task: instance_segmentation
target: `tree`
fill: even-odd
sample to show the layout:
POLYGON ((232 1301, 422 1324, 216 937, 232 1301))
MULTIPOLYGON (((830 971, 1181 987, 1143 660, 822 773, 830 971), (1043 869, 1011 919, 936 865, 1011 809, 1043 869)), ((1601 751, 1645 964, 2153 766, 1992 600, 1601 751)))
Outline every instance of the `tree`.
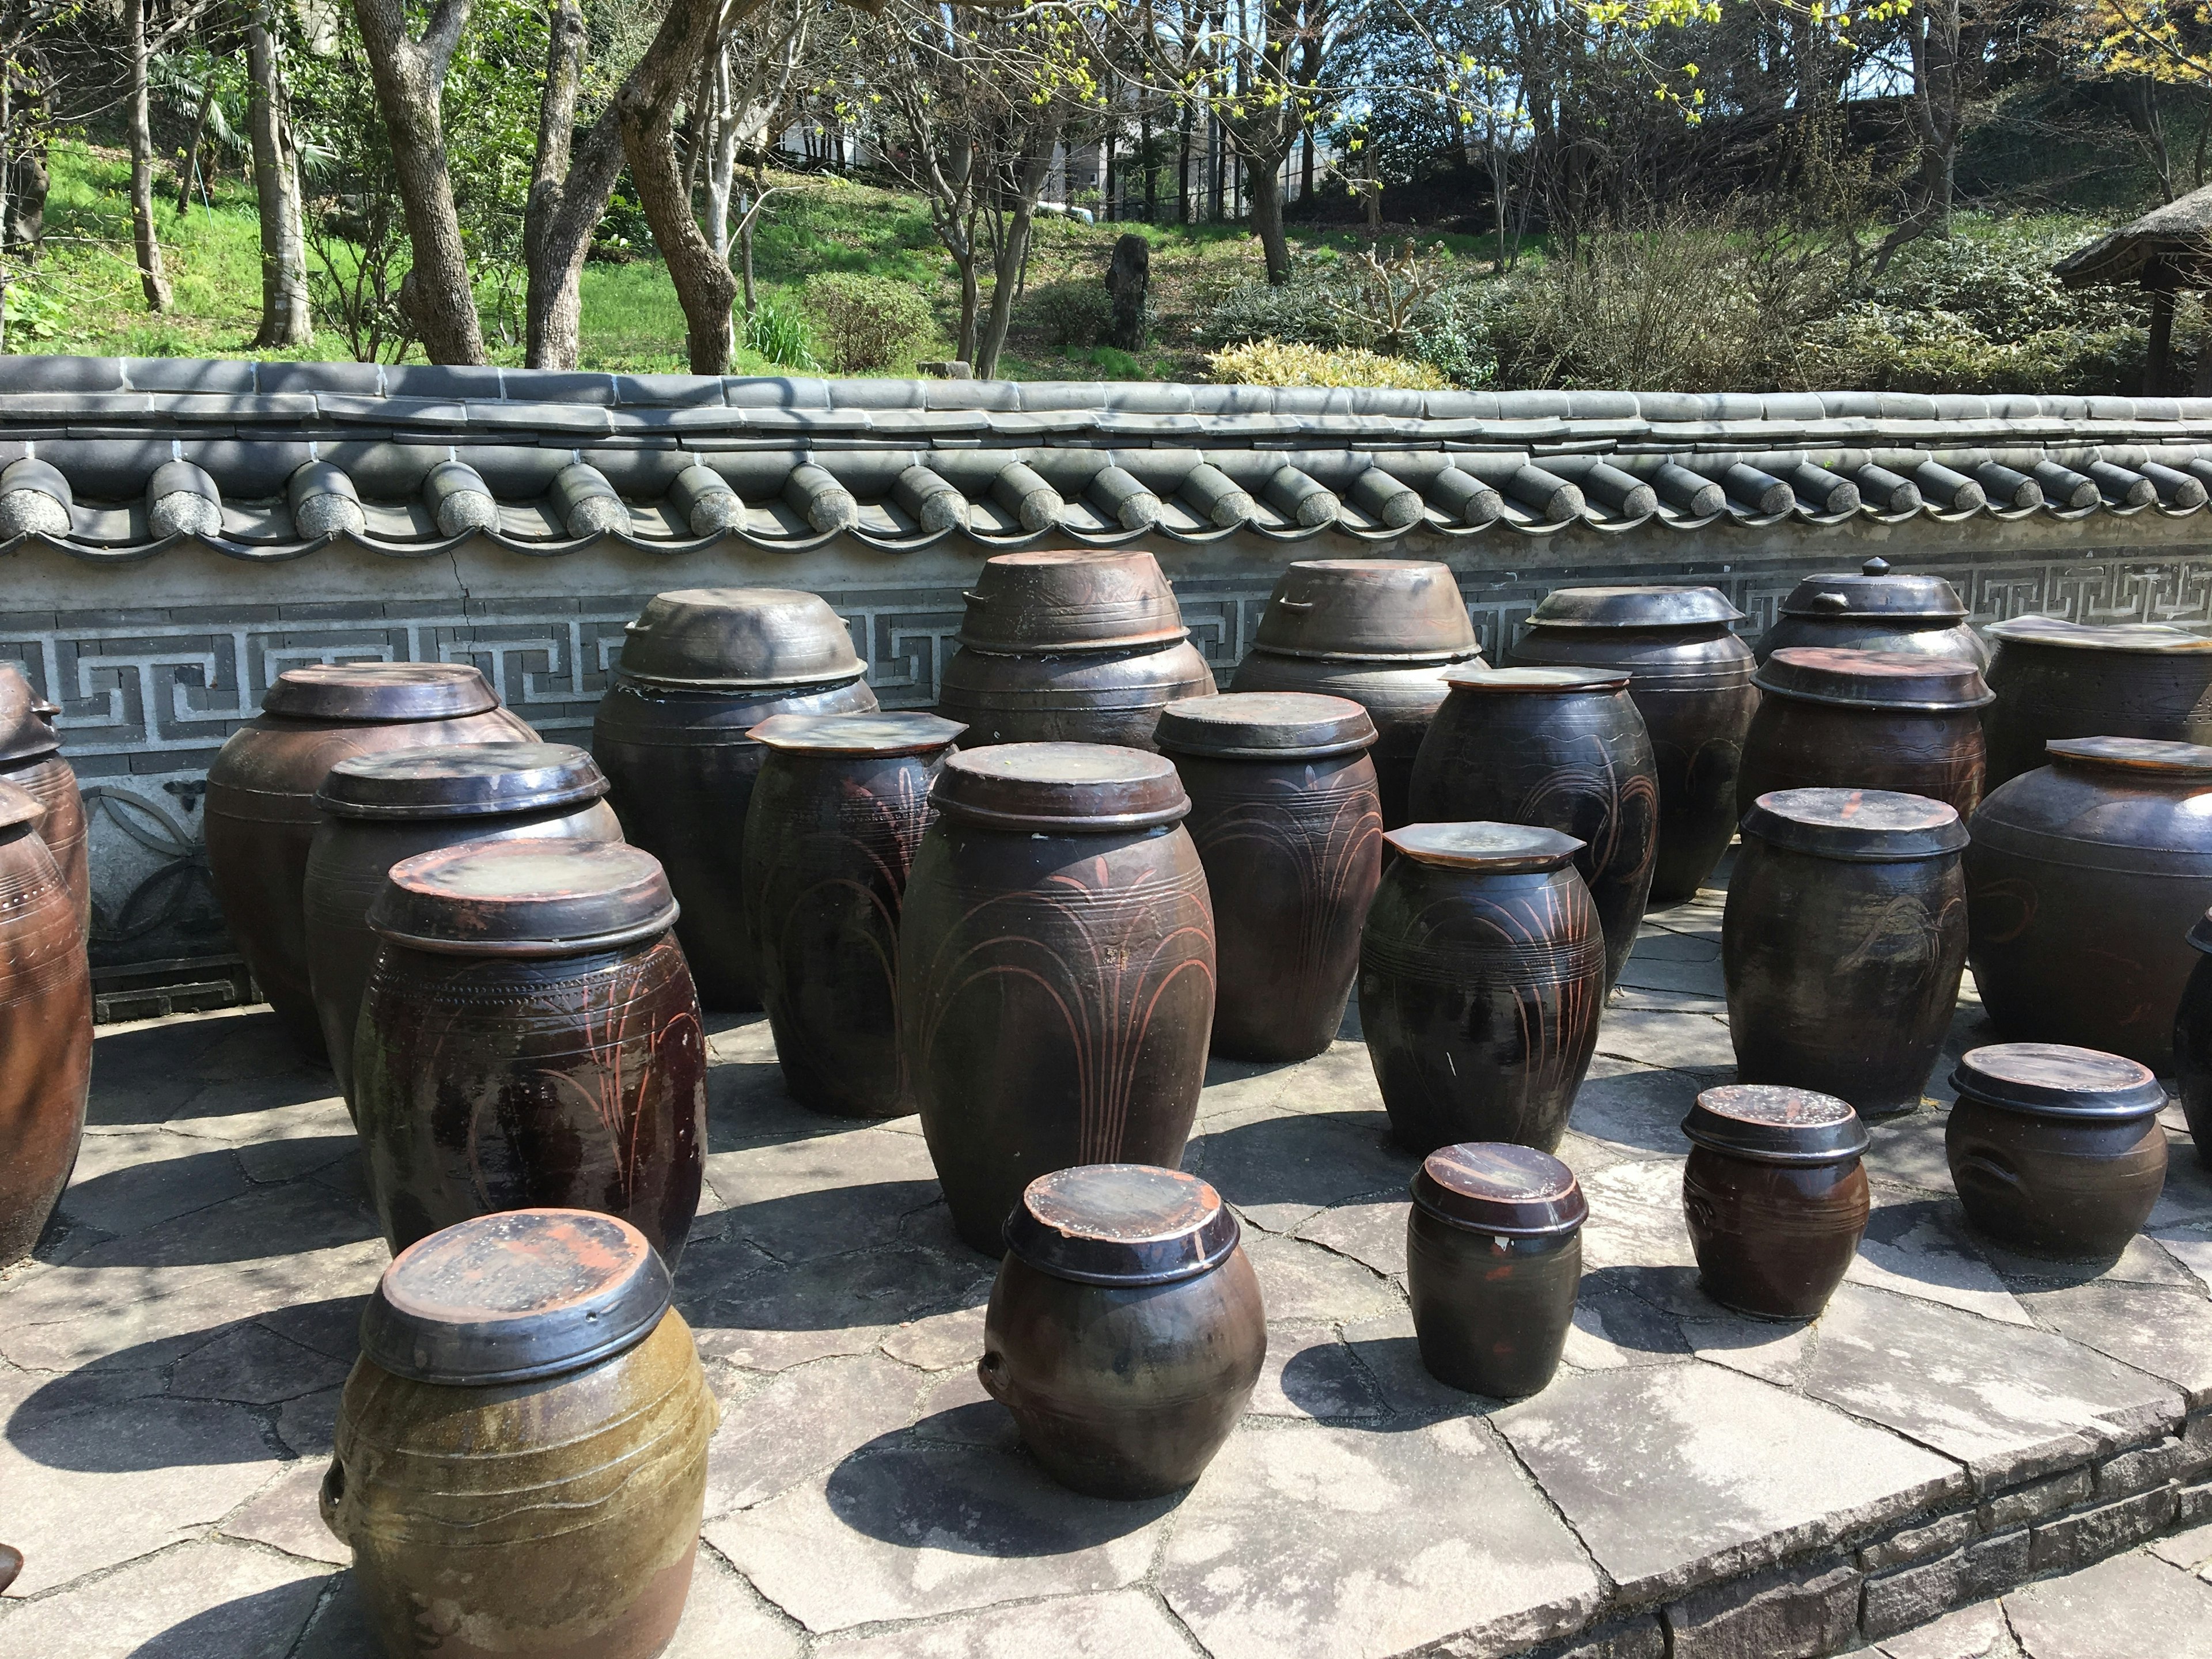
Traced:
POLYGON ((155 219, 149 66, 151 49, 145 0, 123 0, 122 20, 126 51, 126 128, 131 162, 130 201, 137 266, 147 307, 155 313, 167 312, 172 304, 173 294, 165 273, 155 219))
POLYGON ((281 38, 270 0, 259 0, 246 28, 250 89, 247 121, 259 222, 263 313, 254 343, 261 348, 285 348, 309 343, 313 331, 307 267, 303 208, 296 152, 282 68, 281 38))

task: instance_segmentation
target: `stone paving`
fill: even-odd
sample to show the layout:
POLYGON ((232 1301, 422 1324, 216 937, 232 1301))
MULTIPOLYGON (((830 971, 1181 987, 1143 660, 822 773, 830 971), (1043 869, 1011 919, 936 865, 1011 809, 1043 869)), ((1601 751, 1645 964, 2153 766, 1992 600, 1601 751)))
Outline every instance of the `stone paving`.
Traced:
MULTIPOLYGON (((2212 1451, 2212 1185, 2172 1113, 2173 1173, 2146 1237, 2100 1271, 2014 1258, 1968 1236, 1944 1170, 1942 1062, 1930 1109, 1877 1127, 1869 1162, 1878 1204, 1861 1255, 1826 1316, 1812 1326, 1750 1322, 1702 1297, 1680 1211, 1680 1119, 1696 1090, 1730 1075, 1718 963, 1718 893, 1654 917, 1613 1001, 1565 1149, 1592 1201, 1579 1314, 1560 1375, 1541 1396, 1506 1406, 1443 1389, 1419 1368, 1402 1289, 1405 1189, 1413 1163, 1391 1146, 1355 1019, 1329 1053, 1297 1066, 1214 1066, 1188 1158, 1240 1211, 1270 1316, 1270 1358, 1250 1414, 1205 1478, 1180 1498, 1121 1504, 1075 1498, 1042 1479, 973 1376, 993 1266, 952 1236, 915 1120, 863 1127, 813 1117, 783 1097, 764 1022, 726 1020, 715 1032, 708 1190, 678 1285, 723 1408, 681 1659, 1216 1656, 1218 1659, 1369 1659, 1428 1650, 1469 1659, 1530 1650, 1597 1659, 1881 1651, 1896 1659, 2212 1656, 2211 1533, 2212 1451), (2108 1601, 2155 1613, 2160 1642, 2134 1644, 2108 1601)), ((360 1303, 386 1261, 331 1079, 294 1060, 266 1012, 251 1011, 102 1030, 89 1133, 58 1224, 33 1260, 0 1277, 0 1532, 28 1561, 0 1610, 0 1650, 13 1659, 250 1659, 371 1653, 338 1547, 314 1511, 360 1303)), ((1990 1040, 1970 985, 1951 1048, 1990 1040)))

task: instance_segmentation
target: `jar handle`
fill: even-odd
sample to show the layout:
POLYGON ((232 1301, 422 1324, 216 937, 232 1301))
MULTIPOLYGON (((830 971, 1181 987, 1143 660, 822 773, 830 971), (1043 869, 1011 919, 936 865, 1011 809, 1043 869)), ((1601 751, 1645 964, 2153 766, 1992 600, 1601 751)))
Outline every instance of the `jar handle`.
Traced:
POLYGON ((346 1476, 341 1460, 334 1455, 321 1482, 319 1495, 319 1509, 325 1525, 340 1542, 350 1545, 352 1540, 340 1523, 340 1512, 346 1488, 346 1476))
POLYGON ((2014 1193, 2022 1193, 2025 1189, 2019 1176, 1994 1158, 1984 1153, 1971 1153, 1960 1158, 1954 1173, 1954 1184, 1960 1176, 1972 1175, 2014 1193))
POLYGON ((1007 1403, 1006 1387, 1000 1376, 1004 1365, 1004 1356, 995 1351, 987 1350, 977 1364, 978 1380, 986 1391, 995 1400, 1003 1404, 1007 1403))
POLYGON ((1303 611, 1313 609, 1313 602, 1283 599, 1279 599, 1273 602, 1276 608, 1285 610, 1303 611))
POLYGON ((964 601, 977 607, 987 608, 989 602, 989 595, 981 592, 963 590, 961 596, 964 601))

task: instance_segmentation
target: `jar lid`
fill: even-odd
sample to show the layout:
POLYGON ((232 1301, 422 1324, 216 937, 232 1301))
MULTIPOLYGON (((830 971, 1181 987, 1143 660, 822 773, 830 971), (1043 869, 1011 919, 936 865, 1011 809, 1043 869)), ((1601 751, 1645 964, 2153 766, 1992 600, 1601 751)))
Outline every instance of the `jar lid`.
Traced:
POLYGON ((53 707, 35 696, 27 677, 13 664, 0 664, 0 763, 33 758, 58 750, 62 741, 51 724, 47 710, 53 707))
POLYGON ((1741 821, 1741 830, 1786 850, 1844 860, 1879 862, 1933 859, 1959 852, 1968 844, 1968 830, 1954 807, 1928 798, 1898 792, 1832 787, 1811 787, 1772 792, 1759 796, 1741 821))
POLYGON ((1176 599, 1153 554, 1140 548, 1113 550, 1052 550, 1001 554, 987 559, 974 590, 964 592, 965 616, 956 638, 963 647, 1004 654, 1059 649, 1091 650, 1167 642, 1188 637, 1176 599))
POLYGON ((661 933, 674 922, 678 910, 659 860, 641 848, 622 842, 520 840, 468 842, 426 852, 395 864, 368 915, 368 925, 383 938, 412 948, 445 954, 499 956, 556 956, 613 948, 661 933))
POLYGON ((629 678, 677 687, 739 688, 825 684, 854 679, 866 672, 846 623, 820 595, 796 590, 738 587, 676 590, 655 595, 627 627, 618 667, 629 678))
POLYGON ((30 824, 34 830, 46 815, 46 808, 33 794, 20 787, 0 781, 0 830, 10 829, 19 824, 30 824))
POLYGON ((668 1269, 640 1231, 616 1216, 570 1209, 543 1208, 501 1212, 465 1219, 421 1239, 392 1260, 362 1312, 360 1342, 365 1357, 388 1372, 427 1383, 486 1386, 556 1376, 619 1354, 648 1337, 670 1308, 672 1285, 668 1269))
POLYGON ((1529 626, 1641 629, 1678 627, 1705 627, 1744 620, 1744 616, 1718 589, 1707 586, 1625 585, 1558 588, 1547 594, 1525 620, 1529 626))
POLYGON ((1004 1229, 1007 1249, 1021 1261, 1051 1276, 1079 1283, 1109 1285, 1158 1285, 1197 1277, 1218 1265, 1237 1248, 1240 1224, 1210 1183, 1179 1170, 1139 1164, 1103 1164, 1066 1168, 1030 1182, 1004 1229))
POLYGON ((1346 559, 1297 561, 1289 565, 1276 582, 1255 634, 1255 648, 1285 656, 1389 661, 1449 660, 1474 655, 1478 648, 1471 618, 1455 578, 1448 565, 1431 561, 1346 559))
POLYGON ((2105 1052, 2066 1045, 2021 1042, 1984 1046, 1966 1052, 1951 1079, 1961 1095, 1995 1108, 2061 1119, 2120 1120, 2157 1113, 2166 1104, 2166 1094, 2151 1069, 2137 1062, 2105 1052))
POLYGON ((2179 777, 2212 776, 2212 748, 2179 741, 2122 737, 2100 736, 2048 740, 2045 747, 2054 763, 2119 769, 2179 777))
POLYGON ((1587 692, 1607 694, 1626 690, 1632 678, 1627 670, 1540 666, 1517 666, 1491 670, 1462 671, 1444 675, 1445 683, 1455 691, 1564 695, 1587 692))
POLYGON ((1693 1145, 1751 1161, 1782 1164, 1820 1164, 1859 1158, 1870 1145, 1870 1134, 1852 1106, 1840 1098, 1802 1088, 1738 1083, 1701 1091, 1680 1129, 1693 1145))
POLYGON ((1158 754, 1117 745, 1076 743, 1025 743, 994 745, 963 751, 949 758, 933 790, 933 803, 947 815, 986 827, 1076 833, 1136 830, 1176 823, 1188 814, 1191 805, 1172 763, 1158 754))
POLYGON ((969 728, 965 724, 924 713, 873 712, 832 714, 776 714, 749 729, 747 737, 777 750, 868 757, 888 757, 933 753, 949 746, 969 728))
POLYGON ((570 744, 520 741, 441 746, 350 757, 333 766, 316 795, 319 807, 334 815, 351 818, 414 820, 520 813, 591 801, 606 795, 609 783, 588 752, 570 744))
POLYGON ((1886 653, 1826 647, 1786 647, 1774 651, 1753 677, 1753 683, 1767 691, 1804 701, 1839 706, 1932 711, 1978 708, 1995 701, 1977 667, 1969 661, 1910 653, 1886 653))
POLYGON ((1290 692, 1245 692, 1179 700, 1164 706, 1154 738, 1163 750, 1200 757, 1266 759, 1316 757, 1363 750, 1374 744, 1378 735, 1367 709, 1350 699, 1325 695, 1290 692))
POLYGON ((2137 654, 2174 654, 2212 651, 2212 636, 2184 628, 2154 623, 2124 623, 2087 625, 2043 615, 2011 618, 1989 626, 1988 634, 2000 641, 2137 654))
POLYGON ((1784 616, 1835 618, 1916 617, 1950 623, 1965 617, 1968 614, 1955 588, 1944 578, 1893 573, 1887 561, 1878 556, 1867 561, 1856 574, 1837 573, 1817 574, 1802 580, 1778 606, 1784 616))
POLYGON ((263 712, 281 717, 386 723, 453 719, 487 712, 499 706, 498 699, 478 670, 466 663, 362 662, 331 665, 308 665, 283 671, 264 696, 263 712))
POLYGON ((1413 1202, 1443 1223, 1469 1231, 1511 1237, 1540 1237, 1573 1232, 1586 1220, 1589 1205, 1572 1170, 1560 1159, 1534 1148, 1511 1143, 1479 1142, 1449 1146, 1429 1154, 1413 1178, 1410 1188, 1413 1202))
POLYGON ((1384 833, 1384 841, 1398 852, 1418 863, 1443 867, 1477 870, 1499 874, 1548 870, 1565 866, 1586 845, 1582 841, 1546 828, 1488 821, 1413 823, 1384 833))

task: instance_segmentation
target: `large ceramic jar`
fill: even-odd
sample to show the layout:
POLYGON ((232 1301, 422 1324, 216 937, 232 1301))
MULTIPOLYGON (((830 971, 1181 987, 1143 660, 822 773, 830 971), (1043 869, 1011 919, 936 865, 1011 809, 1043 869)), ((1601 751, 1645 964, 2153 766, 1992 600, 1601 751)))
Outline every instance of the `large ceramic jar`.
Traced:
POLYGON ((929 817, 931 787, 963 726, 927 714, 775 715, 750 732, 766 751, 749 806, 743 864, 746 915, 752 929, 761 988, 787 1091, 810 1109, 844 1116, 890 1118, 915 1109, 899 1054, 896 1023, 897 937, 908 872, 929 817))
POLYGON ((2053 741, 2047 764, 1995 791, 1969 823, 1972 838, 1965 857, 1970 925, 1970 961, 1986 1012, 2009 1040, 2044 1039, 2118 1054, 2169 1073, 2174 1014, 2196 959, 2185 939, 2189 920, 2212 905, 2212 748, 2143 739, 2098 738, 2053 741))
POLYGON ((1619 978, 1639 930, 1655 867, 1659 808, 1656 763, 1641 714, 1627 695, 1626 673, 1558 668, 1518 668, 1451 678, 1449 696, 1431 723, 1413 771, 1408 805, 1417 824, 1491 821, 1549 828, 1580 842, 1575 861, 1596 907, 1607 945, 1606 988, 1619 978))
POLYGON ((1395 560, 1314 560, 1292 562, 1278 580, 1256 629, 1253 648, 1237 669, 1230 687, 1233 692, 1303 692, 1345 697, 1365 707, 1378 732, 1372 752, 1385 830, 1410 823, 1407 799, 1413 762, 1430 721, 1448 696, 1447 675, 1478 672, 1484 666, 1468 609, 1449 568, 1441 562, 1395 560))
POLYGON ((1968 945, 1966 889, 1960 859, 1968 832, 1951 807, 1924 798, 1874 791, 1802 789, 1762 795, 1742 820, 1743 848, 1729 884, 1721 939, 1730 1030, 1741 1083, 1784 1085, 1841 1097, 1866 1116, 1914 1109, 1953 1020, 1968 945))
POLYGON ((353 1043, 363 990, 379 943, 366 918, 392 866, 419 853, 465 842, 514 839, 622 840, 620 823, 603 801, 606 781, 587 753, 571 745, 520 742, 460 745, 356 757, 333 766, 316 799, 323 817, 311 845, 303 891, 311 986, 331 1061, 351 1109, 353 1043))
POLYGON ((1344 698, 1286 693, 1228 695, 1169 705, 1158 726, 1158 747, 1173 759, 1194 805, 1188 826, 1206 870, 1214 911, 1219 973, 1212 1043, 1214 1054, 1245 1060, 1302 1060, 1325 1049, 1338 1033, 1357 971, 1361 928, 1379 876, 1382 829, 1375 772, 1367 757, 1376 730, 1363 708, 1344 698))
POLYGON ((51 721, 55 707, 38 698, 21 672, 11 665, 0 665, 0 780, 26 790, 44 809, 36 830, 52 854, 75 906, 81 930, 89 933, 91 906, 86 817, 75 771, 60 752, 62 741, 51 721))
POLYGON ((1871 1138, 1848 1102, 1813 1091, 1746 1083, 1701 1091, 1681 1127, 1692 1146, 1682 1177, 1685 1215, 1704 1289, 1721 1304, 1766 1319, 1815 1318, 1839 1285, 1856 1253, 1870 1213, 1870 1188, 1861 1160, 1871 1138))
POLYGON ((1725 854, 1739 816, 1735 793, 1744 738, 1759 700, 1751 650, 1729 628, 1743 616, 1712 586, 1564 587, 1549 592, 1528 618, 1528 629, 1510 653, 1514 664, 1614 670, 1630 674, 1629 696, 1644 718, 1653 750, 1659 792, 1659 829, 1650 903, 1670 906, 1694 896, 1725 854))
POLYGON ((465 1220, 404 1250, 387 1267, 361 1320, 362 1351, 344 1386, 319 1504, 325 1524, 352 1552, 353 1583, 386 1655, 501 1655, 520 1659, 659 1655, 672 1638, 688 1594, 704 1501, 708 1446, 719 1417, 685 1320, 672 1308, 669 1272, 639 1231, 605 1215, 542 1208, 465 1220))
POLYGON ((204 837, 214 889, 224 921, 256 983, 302 1052, 321 1060, 329 1058, 311 986, 303 898, 307 866, 319 815, 315 799, 331 766, 352 756, 447 744, 536 739, 535 731, 502 707, 478 670, 461 663, 370 663, 308 665, 283 671, 264 696, 262 714, 232 734, 209 769, 204 811, 204 837))
POLYGON ((979 1380, 1012 1413, 1025 1446, 1054 1480, 1081 1493, 1118 1500, 1156 1497, 1196 1480, 1243 1416, 1265 1361, 1267 1337, 1258 1279, 1239 1245, 1240 1224, 1210 1184, 1170 1169, 1123 1163, 1069 1168, 1032 1181, 1004 1225, 1006 1251, 988 1301, 979 1380))
POLYGON ((963 751, 945 763, 933 794, 939 815, 926 831, 909 876, 898 942, 900 1039, 927 1144, 957 1230, 971 1247, 994 1256, 1003 1250, 1002 1226, 1031 1180, 1074 1164, 1130 1162, 1178 1166, 1196 1110, 1215 1004, 1215 930, 1202 864, 1183 821, 1191 807, 1172 764, 1159 755, 1107 744, 1014 744, 963 751))
POLYGON ((2209 911, 2192 925, 2185 939, 2197 956, 2177 1012, 2173 1036, 2177 1091, 2200 1163, 2212 1167, 2212 911, 2209 911))
POLYGON ((27 791, 0 782, 0 1268, 30 1254, 70 1176, 84 1127, 93 1042, 92 1001, 84 936, 78 925, 73 896, 37 829, 43 810, 27 791))
POLYGON ((537 840, 458 845, 421 854, 393 866, 368 918, 381 942, 364 994, 355 1054, 356 1121, 366 1152, 370 1192, 394 1250, 473 1214, 545 1206, 598 1211, 629 1221, 674 1267, 702 1190, 707 1056, 697 996, 671 928, 677 908, 658 862, 639 848, 615 842, 537 840))
POLYGON ((1552 830, 1505 823, 1457 823, 1413 824, 1386 837, 1399 854, 1382 880, 1366 923, 1360 954, 1359 1006, 1367 1048, 1395 1139, 1417 1157, 1462 1141, 1509 1141, 1549 1152, 1558 1146, 1592 1055, 1606 986, 1606 946, 1599 917, 1575 862, 1579 843, 1552 830))
POLYGON ((1819 647, 1950 658, 1986 670, 1991 659, 1989 648, 1967 619, 1968 613, 1955 588, 1942 577, 1893 573, 1887 561, 1878 556, 1868 560, 1857 574, 1826 573, 1806 577, 1780 603, 1776 621, 1758 640, 1754 654, 1761 665, 1778 649, 1790 647, 1819 647))
POLYGON ((1550 1154, 1519 1145, 1477 1143, 1446 1146, 1430 1154, 1413 1179, 1407 1238, 1407 1285, 1420 1356, 1428 1372, 1449 1386, 1492 1398, 1514 1399, 1540 1393, 1557 1370, 1577 1299, 1582 1257, 1580 1233, 1589 1206, 1571 1170, 1550 1154))
POLYGON ((1993 1045, 1965 1054, 1953 1079, 1960 1092, 1947 1124, 1946 1146, 1952 1181, 1971 1223, 2001 1243, 2033 1255, 2071 1260, 2116 1258, 2147 1221, 2162 1191, 2167 1164, 2166 1134, 2157 1117, 2167 1097, 2149 1068, 2122 1057, 2075 1047, 2036 1042, 1993 1045))
POLYGON ((1746 739, 1736 791, 1741 811, 1770 792, 1809 788, 1857 788, 1918 795, 1944 802, 1963 817, 1972 814, 1984 791, 1984 746, 1979 713, 1991 700, 1978 670, 1958 658, 1794 646, 1777 651, 1759 670, 1755 682, 1764 693, 1746 739))
POLYGON ((2086 626, 2036 615, 1998 623, 1989 630, 1999 645, 1987 678, 1996 700, 1985 716, 1990 788, 2045 764, 2045 744, 2056 738, 2122 737, 2212 744, 2212 635, 2153 623, 2086 626))
POLYGON ((741 876, 743 842, 750 794, 764 752, 748 733, 774 714, 869 713, 878 706, 846 623, 820 596, 790 589, 683 589, 657 595, 627 629, 620 664, 597 710, 591 747, 611 786, 611 799, 629 841, 659 858, 684 911, 678 932, 706 1007, 741 1012, 760 1006, 741 876))

